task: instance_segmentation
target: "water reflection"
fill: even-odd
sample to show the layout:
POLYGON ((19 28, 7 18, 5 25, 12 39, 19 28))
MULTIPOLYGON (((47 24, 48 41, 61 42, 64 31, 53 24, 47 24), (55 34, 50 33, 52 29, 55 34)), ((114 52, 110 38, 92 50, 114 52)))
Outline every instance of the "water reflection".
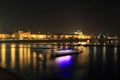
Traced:
POLYGON ((23 61, 24 61, 22 57, 23 57, 23 45, 21 43, 19 46, 19 59, 20 63, 19 61, 20 65, 21 63, 20 67, 22 70, 23 66, 23 61))
POLYGON ((106 46, 103 46, 103 52, 102 52, 103 54, 102 58, 103 56, 103 67, 106 67, 104 66, 106 63, 106 59, 105 61, 106 57, 106 46))
POLYGON ((1 44, 1 49, 2 47, 1 52, 1 63, 2 67, 6 67, 6 44, 1 44))
POLYGON ((65 57, 60 57, 55 60, 58 66, 58 71, 59 69, 58 73, 60 77, 60 78, 67 79, 70 77, 70 72, 71 68, 70 70, 72 63, 72 56, 63 56, 65 57))
POLYGON ((11 44, 11 50, 10 48, 11 52, 11 68, 15 69, 15 57, 16 59, 15 54, 16 48, 15 47, 16 45, 15 44, 11 44))
POLYGON ((0 44, 0 66, 1 66, 9 70, 16 72, 16 73, 21 75, 24 78, 29 80, 30 79, 38 80, 39 79, 43 80, 46 79, 50 80, 51 79, 62 79, 66 80, 71 79, 71 80, 88 79, 93 80, 108 79, 109 77, 114 79, 117 80, 116 78, 119 72, 120 66, 119 46, 90 46, 86 47, 82 46, 69 46, 61 45, 43 44, 24 44, 26 43, 16 44, 17 43, 7 44, 4 43, 0 44), (69 48, 71 47, 80 51, 82 48, 83 52, 83 53, 76 56, 75 55, 71 56, 66 56, 53 59, 51 59, 51 55, 52 51, 49 49, 38 49, 37 51, 31 48, 32 47, 40 47, 42 46, 55 48, 54 49, 55 52, 58 48, 69 48))
POLYGON ((89 52, 90 57, 89 62, 90 62, 89 66, 90 64, 89 73, 91 75, 89 75, 92 80, 106 80, 111 78, 113 80, 118 80, 115 78, 119 77, 117 76, 118 72, 116 71, 117 69, 117 63, 118 65, 117 60, 117 55, 115 55, 119 53, 117 51, 118 47, 114 46, 97 46, 96 48, 94 47, 92 48, 91 46, 90 50, 90 54, 89 52), (95 54, 97 55, 94 55, 95 54))

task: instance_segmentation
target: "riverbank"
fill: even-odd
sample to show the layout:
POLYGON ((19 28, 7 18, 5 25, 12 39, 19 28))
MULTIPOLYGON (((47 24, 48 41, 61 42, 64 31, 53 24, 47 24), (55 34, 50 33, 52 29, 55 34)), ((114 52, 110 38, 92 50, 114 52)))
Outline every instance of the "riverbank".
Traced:
POLYGON ((39 43, 43 42, 41 43, 46 42, 78 42, 80 40, 72 40, 68 39, 58 40, 29 40, 25 39, 27 40, 0 40, 0 43, 39 43))
POLYGON ((5 69, 1 67, 0 68, 0 80, 23 80, 20 76, 16 74, 5 69))

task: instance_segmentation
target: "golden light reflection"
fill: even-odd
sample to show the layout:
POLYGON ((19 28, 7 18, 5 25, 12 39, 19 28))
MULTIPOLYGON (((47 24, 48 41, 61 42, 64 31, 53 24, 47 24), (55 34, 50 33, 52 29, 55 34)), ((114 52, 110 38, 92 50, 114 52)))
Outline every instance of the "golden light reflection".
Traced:
POLYGON ((6 68, 6 44, 2 43, 4 44, 1 44, 1 58, 2 56, 1 61, 1 66, 4 68, 6 68))
POLYGON ((117 53, 117 47, 115 45, 114 49, 114 53, 117 53))
POLYGON ((39 54, 40 61, 41 60, 45 59, 44 58, 42 54, 39 54))
POLYGON ((89 58, 88 57, 89 52, 88 54, 89 50, 87 47, 81 46, 77 48, 79 49, 77 50, 82 50, 83 51, 82 55, 81 53, 79 57, 81 58, 78 58, 80 62, 84 64, 85 63, 87 63, 89 58))
POLYGON ((11 44, 11 50, 10 48, 11 52, 11 68, 15 68, 15 44, 11 44))
POLYGON ((24 62, 23 57, 23 44, 20 44, 19 47, 19 58, 20 64, 20 68, 23 68, 23 60, 24 62))
POLYGON ((33 68, 36 69, 36 60, 37 56, 35 52, 33 52, 33 68))
POLYGON ((46 55, 47 62, 50 58, 51 60, 51 50, 48 50, 47 53, 49 55, 46 55))
POLYGON ((63 46, 59 46, 58 48, 63 49, 63 46))
POLYGON ((19 47, 19 58, 20 66, 21 68, 29 66, 31 62, 30 63, 31 59, 31 55, 30 57, 31 54, 30 49, 30 45, 28 45, 20 44, 19 47))
POLYGON ((53 48, 56 49, 59 47, 56 45, 54 45, 53 48))
MULTIPOLYGON (((30 47, 27 48, 28 56, 27 54, 28 60, 28 65, 30 65, 31 56, 29 55, 31 55, 30 51, 30 47)), ((28 46, 30 46, 29 44, 28 46)))
POLYGON ((15 44, 11 44, 11 48, 15 48, 17 46, 15 44))
POLYGON ((70 46, 65 46, 66 49, 70 48, 68 47, 70 46))
POLYGON ((24 52, 23 57, 24 63, 24 67, 28 66, 27 65, 27 51, 26 47, 28 46, 24 45, 23 52, 24 52))

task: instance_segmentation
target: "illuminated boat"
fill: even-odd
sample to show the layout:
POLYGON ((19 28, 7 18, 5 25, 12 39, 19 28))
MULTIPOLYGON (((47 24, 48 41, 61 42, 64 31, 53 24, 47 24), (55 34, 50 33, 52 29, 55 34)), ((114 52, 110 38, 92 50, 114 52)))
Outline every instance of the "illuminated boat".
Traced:
POLYGON ((76 55, 82 53, 82 51, 80 51, 69 49, 63 49, 61 50, 57 50, 54 55, 54 57, 56 57, 68 55, 76 55))

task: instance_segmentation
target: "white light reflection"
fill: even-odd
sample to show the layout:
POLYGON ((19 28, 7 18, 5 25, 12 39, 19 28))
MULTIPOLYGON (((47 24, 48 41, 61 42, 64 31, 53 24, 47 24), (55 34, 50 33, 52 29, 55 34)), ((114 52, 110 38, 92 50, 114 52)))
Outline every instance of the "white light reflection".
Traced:
POLYGON ((114 64, 118 64, 116 63, 117 61, 117 51, 118 49, 116 45, 114 48, 114 64))
POLYGON ((94 51, 94 61, 96 61, 96 54, 97 50, 95 45, 93 49, 94 51))
POLYGON ((103 68, 106 63, 106 46, 103 46, 103 68))
POLYGON ((67 49, 69 50, 61 50, 55 51, 58 53, 68 53, 72 52, 72 49, 67 49))

